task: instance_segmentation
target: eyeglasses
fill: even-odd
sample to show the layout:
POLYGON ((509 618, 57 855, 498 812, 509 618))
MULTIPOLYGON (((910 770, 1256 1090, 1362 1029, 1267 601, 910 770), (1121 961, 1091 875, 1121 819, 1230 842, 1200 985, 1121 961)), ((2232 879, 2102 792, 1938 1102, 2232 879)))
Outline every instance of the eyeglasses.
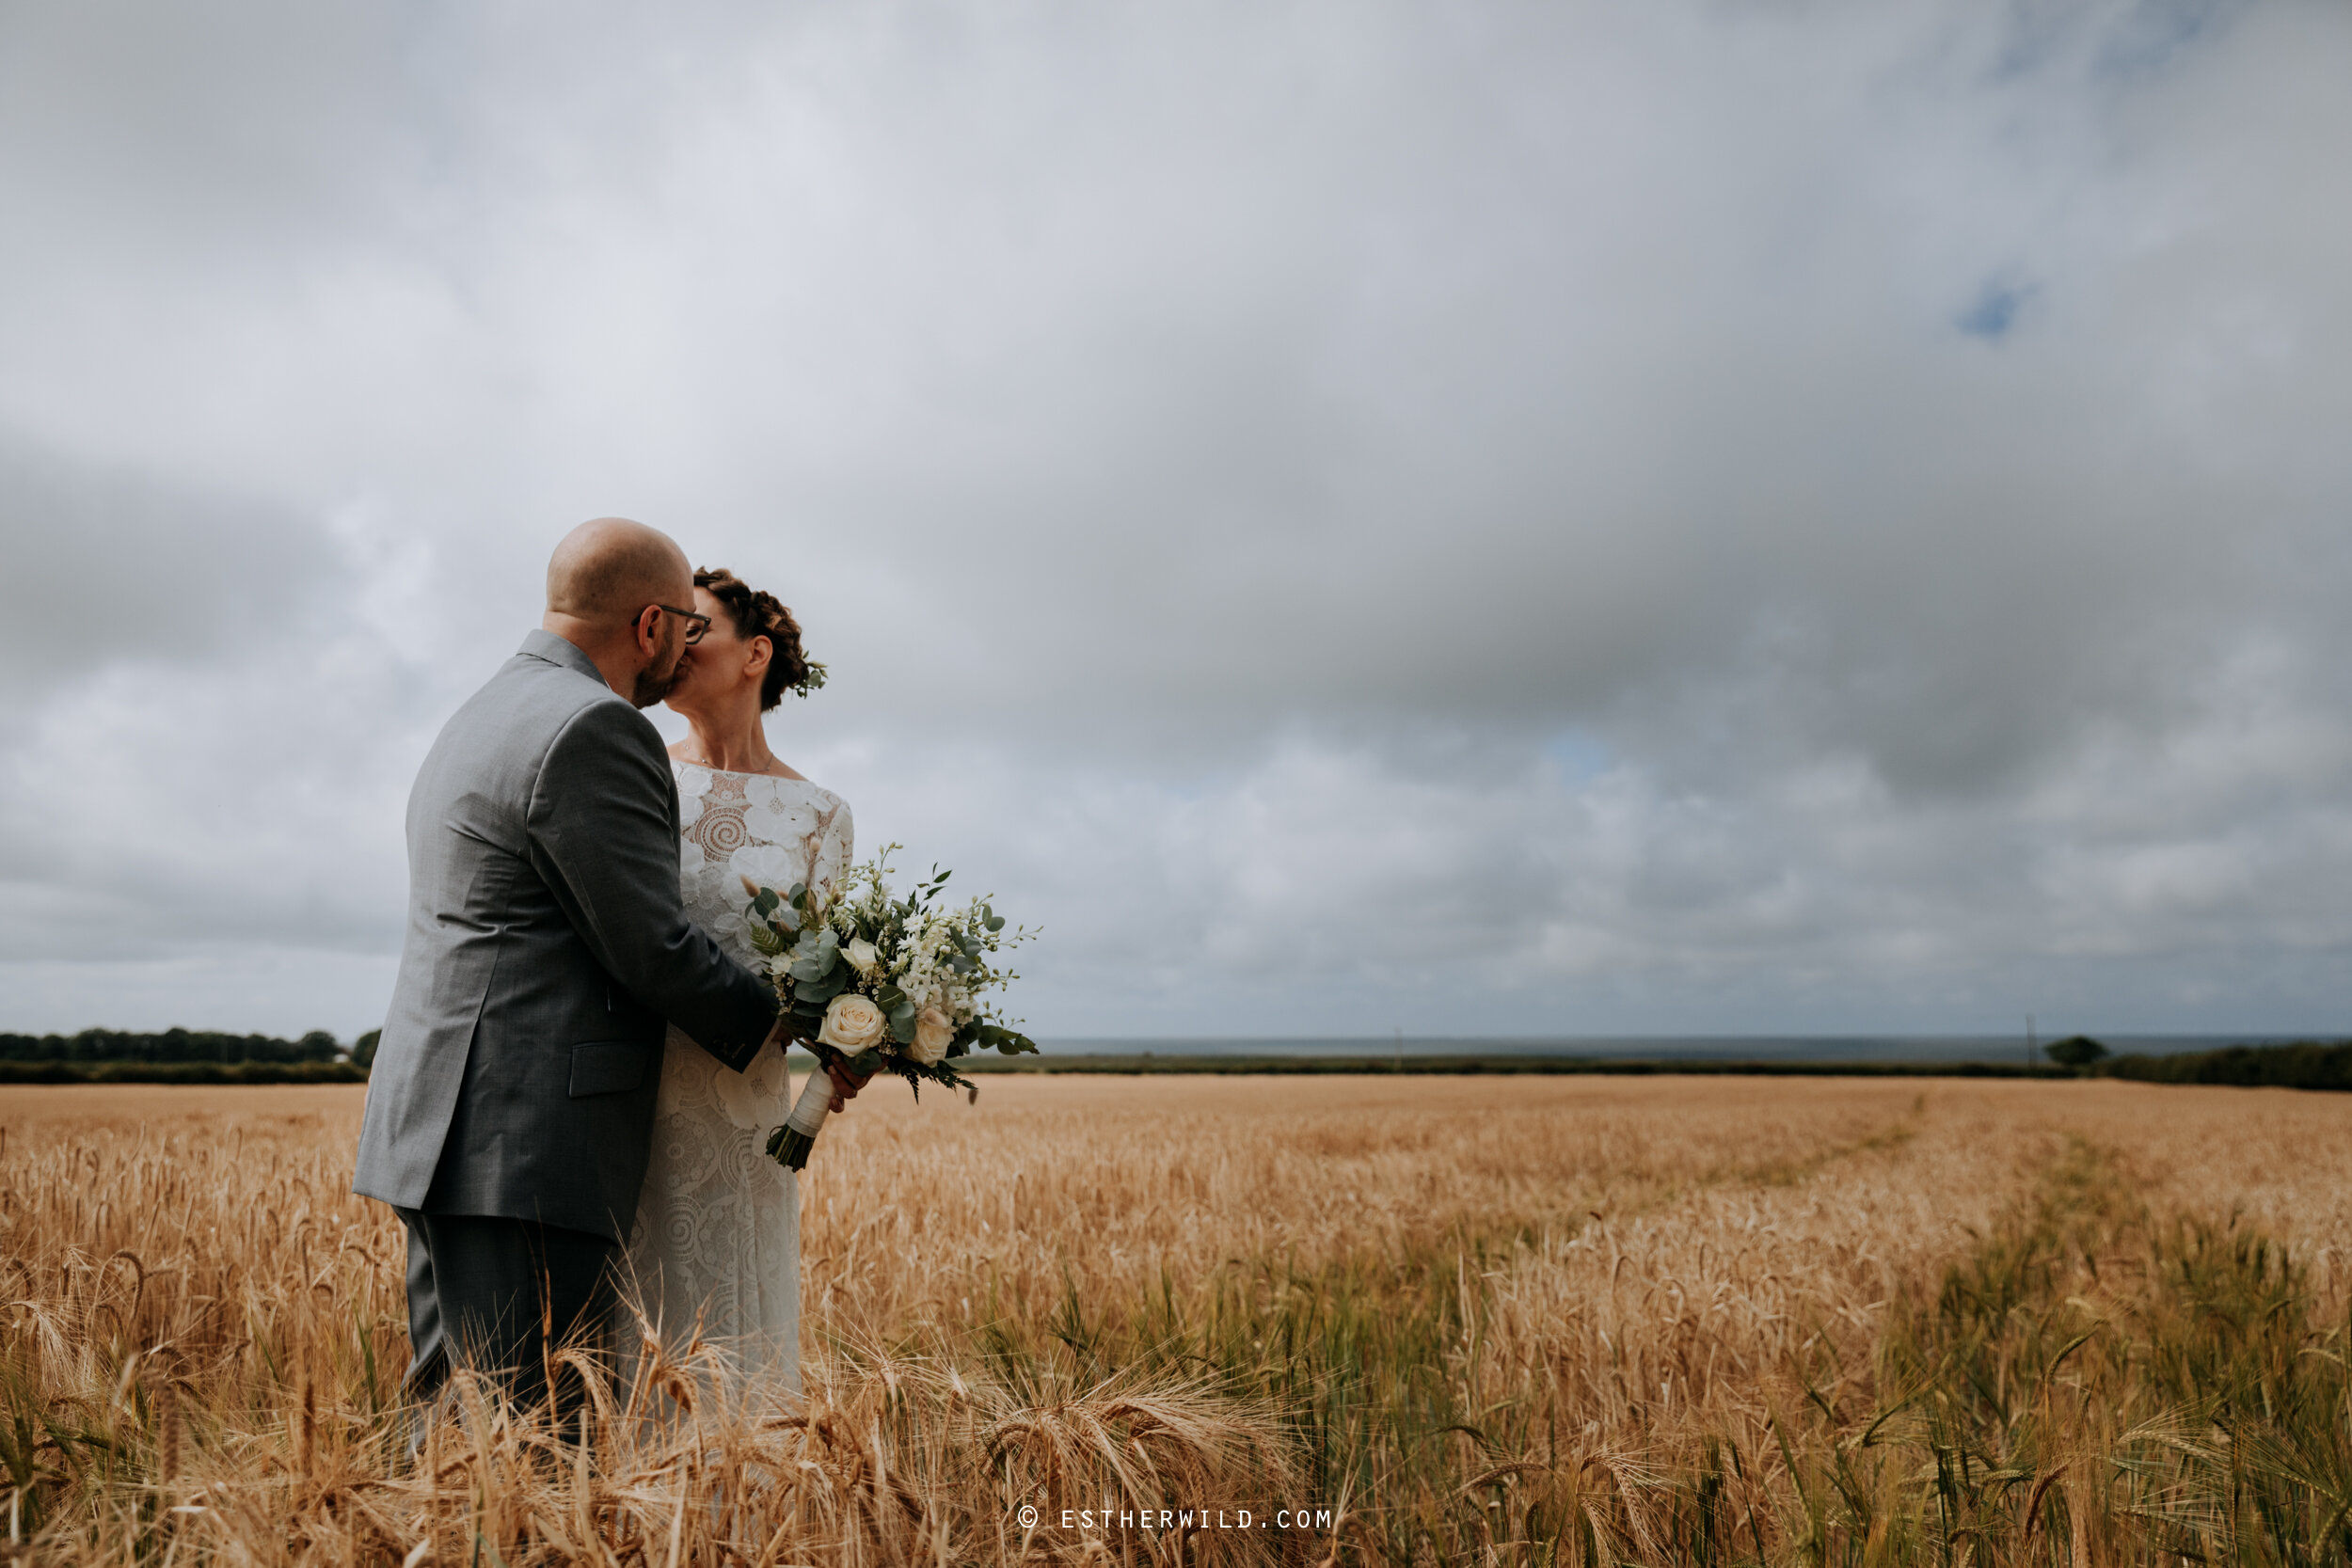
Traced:
POLYGON ((691 610, 658 603, 651 607, 679 617, 687 624, 683 641, 690 646, 700 641, 711 624, 711 617, 691 610))

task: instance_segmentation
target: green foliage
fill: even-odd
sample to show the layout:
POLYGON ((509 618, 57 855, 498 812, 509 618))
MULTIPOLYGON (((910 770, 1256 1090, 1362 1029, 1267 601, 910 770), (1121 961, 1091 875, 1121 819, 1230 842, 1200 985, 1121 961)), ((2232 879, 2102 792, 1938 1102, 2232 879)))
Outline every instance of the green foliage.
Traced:
POLYGON ((2086 1036, 2076 1035, 2055 1041, 2044 1048, 2044 1053, 2054 1063, 2071 1069, 2083 1070, 2109 1054, 2104 1044, 2086 1036))
POLYGON ((2307 1042, 2261 1047, 2234 1047, 2209 1053, 2188 1053, 2158 1056, 2134 1055, 2116 1058, 2101 1069, 2106 1075, 2151 1083, 2288 1087, 2317 1090, 2352 1090, 2352 1041, 2307 1042))
POLYGON ((88 1062, 0 1060, 0 1084, 157 1083, 197 1085, 249 1085, 366 1083, 369 1068, 355 1062, 160 1062, 117 1061, 88 1062))
POLYGON ((1038 1044, 1024 1034, 991 1023, 977 1023, 974 1029, 974 1043, 995 1050, 1002 1055, 1035 1054, 1039 1053, 1038 1044))
POLYGON ((90 1029, 72 1036, 0 1034, 0 1062, 272 1063, 326 1062, 336 1059, 341 1049, 333 1034, 317 1029, 295 1040, 255 1035, 238 1035, 175 1028, 158 1034, 90 1029))

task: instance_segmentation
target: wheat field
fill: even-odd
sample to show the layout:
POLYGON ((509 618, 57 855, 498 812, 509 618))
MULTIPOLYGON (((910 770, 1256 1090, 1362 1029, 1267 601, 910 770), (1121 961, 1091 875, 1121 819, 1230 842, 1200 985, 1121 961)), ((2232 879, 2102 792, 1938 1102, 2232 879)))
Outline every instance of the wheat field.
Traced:
POLYGON ((347 1191, 360 1090, 121 1085, 0 1089, 0 1259, 8 1307, 0 1424, 10 1548, 19 1561, 894 1563, 903 1562, 1721 1563, 2344 1561, 2352 1544, 2352 1397, 2344 1368, 2352 1284, 2352 1099, 2113 1083, 1629 1078, 1021 1078, 989 1080, 976 1104, 878 1084, 828 1130, 803 1183, 804 1401, 725 1393, 713 1345, 624 1389, 593 1377, 591 1408, 562 1433, 470 1385, 411 1454, 395 1386, 405 1356, 397 1221, 347 1191))

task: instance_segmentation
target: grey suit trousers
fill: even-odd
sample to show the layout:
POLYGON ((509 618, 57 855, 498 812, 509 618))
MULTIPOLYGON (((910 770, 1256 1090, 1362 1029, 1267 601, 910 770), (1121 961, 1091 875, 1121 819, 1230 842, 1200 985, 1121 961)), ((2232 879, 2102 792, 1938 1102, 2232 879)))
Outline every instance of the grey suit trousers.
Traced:
POLYGON ((565 1433, 585 1392, 578 1375, 567 1368, 556 1373, 550 1387, 550 1356, 570 1345, 601 1356, 615 1299, 613 1283, 619 1246, 601 1235, 499 1216, 437 1215, 403 1208, 398 1212, 408 1232, 407 1301, 412 1358, 403 1386, 409 1400, 423 1404, 437 1396, 452 1370, 462 1367, 495 1378, 516 1403, 534 1406, 553 1395, 558 1432, 565 1433))

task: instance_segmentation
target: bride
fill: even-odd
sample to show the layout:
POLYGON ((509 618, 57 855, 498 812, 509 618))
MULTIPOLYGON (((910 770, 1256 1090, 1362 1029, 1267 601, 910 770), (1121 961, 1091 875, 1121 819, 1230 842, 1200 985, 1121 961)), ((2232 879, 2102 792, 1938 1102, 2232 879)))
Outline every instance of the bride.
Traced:
MULTIPOLYGON (((783 1122, 792 1101, 783 1050, 771 1040, 741 1074, 729 1070, 673 1025, 667 1036, 658 1092, 651 1155, 628 1246, 628 1270, 644 1310, 674 1354, 698 1337, 725 1343, 747 1380, 800 1390, 797 1176, 765 1156, 767 1133, 783 1122)), ((786 606, 723 569, 695 573, 694 609, 709 619, 666 702, 691 724, 691 736, 669 749, 680 804, 682 885, 687 913, 739 961, 758 972, 765 962, 747 938, 742 876, 781 891, 802 881, 814 893, 831 889, 852 858, 852 818, 847 802, 779 761, 768 747, 760 718, 789 689, 804 695, 822 673, 805 659, 798 626, 786 606)), ((836 1078, 836 1111, 858 1085, 836 1078)))

